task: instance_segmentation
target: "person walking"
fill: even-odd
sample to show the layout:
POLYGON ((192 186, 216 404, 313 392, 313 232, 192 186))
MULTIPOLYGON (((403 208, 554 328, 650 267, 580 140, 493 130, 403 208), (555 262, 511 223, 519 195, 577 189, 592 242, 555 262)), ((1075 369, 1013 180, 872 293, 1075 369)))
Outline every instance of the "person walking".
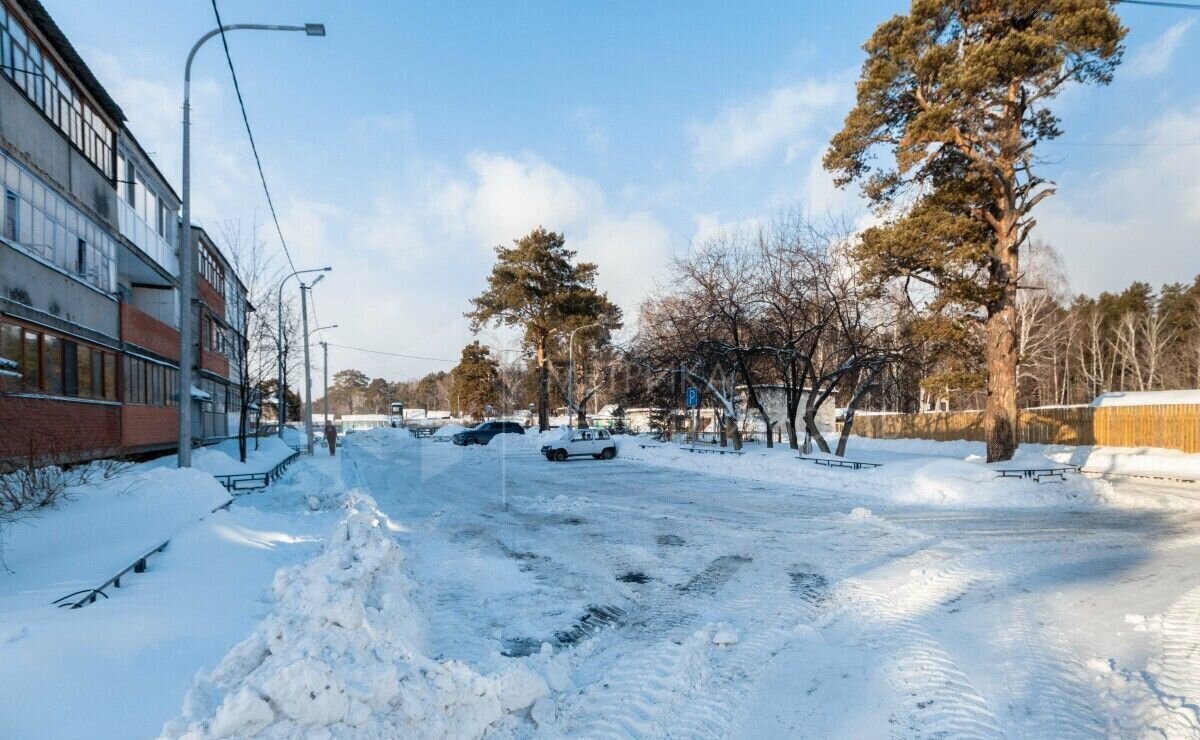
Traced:
POLYGON ((331 421, 327 421, 325 426, 324 433, 328 446, 331 457, 336 455, 336 443, 337 433, 336 429, 331 421))

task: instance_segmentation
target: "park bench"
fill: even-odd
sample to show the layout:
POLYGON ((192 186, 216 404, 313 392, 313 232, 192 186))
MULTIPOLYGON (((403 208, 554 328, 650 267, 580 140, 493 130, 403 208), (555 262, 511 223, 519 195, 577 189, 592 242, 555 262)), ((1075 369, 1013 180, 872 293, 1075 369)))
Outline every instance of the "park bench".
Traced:
POLYGON ((1057 466, 1030 468, 1012 468, 1002 469, 997 472, 997 478, 1031 479, 1037 482, 1041 482, 1048 479, 1055 479, 1064 480, 1067 472, 1079 473, 1079 467, 1069 466, 1057 466))
POLYGON ((681 446, 679 449, 693 453, 725 454, 740 455, 744 454, 744 451, 717 447, 691 447, 681 446))
POLYGON ((829 468, 843 468, 857 470, 864 468, 873 468, 880 467, 882 463, 877 463, 844 459, 837 459, 814 457, 808 457, 801 455, 798 459, 812 462, 818 465, 822 465, 829 468))

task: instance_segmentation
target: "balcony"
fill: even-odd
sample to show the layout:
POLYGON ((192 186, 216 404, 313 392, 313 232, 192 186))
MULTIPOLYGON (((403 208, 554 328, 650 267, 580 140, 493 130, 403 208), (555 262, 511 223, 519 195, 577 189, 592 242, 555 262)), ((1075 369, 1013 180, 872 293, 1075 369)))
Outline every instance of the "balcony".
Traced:
POLYGON ((179 335, 178 330, 162 322, 145 312, 123 301, 120 305, 121 331, 121 338, 125 341, 166 358, 177 361, 179 356, 179 335))
POLYGON ((133 207, 123 199, 117 198, 120 232, 172 276, 179 277, 179 264, 176 247, 158 234, 155 228, 146 223, 133 207))

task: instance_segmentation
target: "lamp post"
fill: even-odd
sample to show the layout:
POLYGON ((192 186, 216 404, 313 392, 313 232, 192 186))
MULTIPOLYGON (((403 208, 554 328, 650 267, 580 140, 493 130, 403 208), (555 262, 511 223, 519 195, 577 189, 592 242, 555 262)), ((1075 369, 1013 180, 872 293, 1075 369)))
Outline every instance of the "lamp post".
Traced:
POLYGON ((578 327, 569 333, 569 366, 568 389, 568 429, 573 428, 574 408, 574 378, 573 342, 575 333, 581 330, 594 327, 599 326, 599 322, 593 322, 593 323, 578 327))
POLYGON ((197 350, 194 345, 191 309, 196 290, 197 254, 191 232, 190 167, 190 79, 192 63, 199 48, 211 38, 226 31, 239 30, 284 31, 302 31, 311 36, 325 36, 325 25, 309 23, 301 26, 258 24, 229 24, 214 29, 201 36, 189 51, 185 67, 183 111, 181 195, 181 227, 179 235, 180 285, 179 310, 180 319, 179 404, 178 449, 178 467, 191 467, 191 443, 193 367, 197 350))
POLYGON ((295 271, 280 281, 278 292, 277 317, 277 410, 278 430, 278 436, 282 438, 284 425, 286 418, 286 394, 284 386, 284 346, 282 312, 282 293, 286 281, 298 275, 319 272, 327 273, 331 271, 332 267, 327 266, 320 268, 315 268, 295 271))
POLYGON ((306 450, 309 455, 313 455, 314 449, 312 433, 311 372, 309 335, 307 320, 307 293, 326 276, 324 272, 308 285, 300 284, 302 313, 302 329, 304 337, 305 400, 304 407, 304 425, 306 436, 306 450))
MULTIPOLYGON (((324 409, 323 416, 323 426, 328 423, 328 344, 324 341, 318 342, 323 348, 324 355, 323 360, 323 405, 324 409)), ((332 324, 319 327, 310 331, 307 336, 319 332, 323 330, 337 328, 339 324, 332 324)))

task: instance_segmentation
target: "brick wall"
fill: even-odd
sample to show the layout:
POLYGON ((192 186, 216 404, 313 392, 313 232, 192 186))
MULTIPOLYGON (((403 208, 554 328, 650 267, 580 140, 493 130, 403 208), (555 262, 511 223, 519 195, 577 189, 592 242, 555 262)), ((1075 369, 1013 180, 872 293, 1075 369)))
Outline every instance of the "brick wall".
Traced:
POLYGON ((217 374, 224 378, 229 378, 230 371, 229 360, 223 356, 202 347, 201 354, 201 367, 217 374))
POLYGON ((154 447, 173 446, 177 443, 178 427, 178 410, 172 407, 126 404, 121 408, 121 437, 123 446, 128 449, 139 450, 154 447))
POLYGON ((64 401, 50 399, 0 396, 0 458, 23 458, 32 452, 39 456, 49 456, 54 461, 67 461, 116 453, 121 445, 121 407, 114 404, 64 401))
POLYGON ((179 357, 179 335, 177 330, 127 303, 122 302, 120 306, 121 310, 121 338, 125 341, 176 361, 179 357))
POLYGON ((224 297, 218 292, 204 279, 201 278, 198 280, 199 286, 199 300, 210 308, 215 314, 223 319, 225 316, 226 307, 224 297))

